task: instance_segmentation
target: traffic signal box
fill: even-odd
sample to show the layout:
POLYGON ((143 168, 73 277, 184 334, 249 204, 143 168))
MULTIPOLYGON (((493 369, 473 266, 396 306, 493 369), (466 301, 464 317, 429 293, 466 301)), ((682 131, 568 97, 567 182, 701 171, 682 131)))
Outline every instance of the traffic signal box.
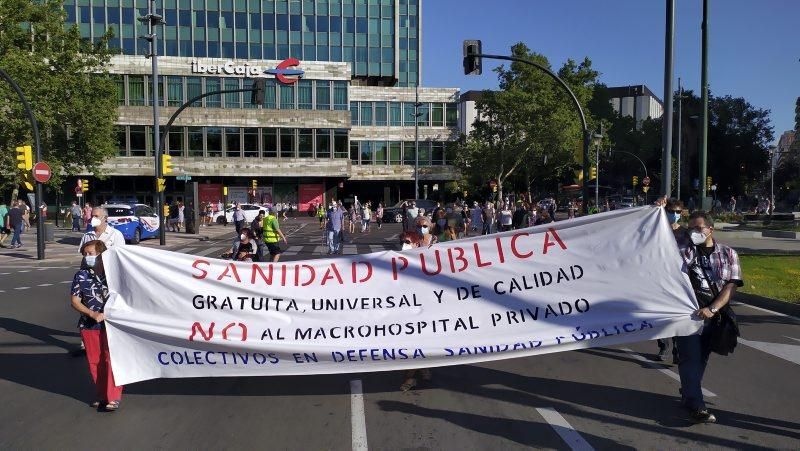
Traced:
POLYGON ((712 182, 712 177, 710 176, 709 175, 706 179, 706 190, 709 191, 711 190, 712 182))
POLYGON ((596 179, 597 177, 597 168, 595 167, 591 167, 590 170, 590 180, 592 179, 596 179))
POLYGON ((89 191, 89 183, 88 179, 82 179, 81 182, 81 191, 84 193, 89 191))
POLYGON ((463 66, 465 75, 480 75, 482 72, 482 64, 481 57, 475 56, 482 53, 482 45, 480 40, 465 40, 463 43, 463 66))
POLYGON ((638 176, 633 176, 632 179, 632 184, 634 187, 638 185, 638 176))
POLYGON ((23 146, 16 147, 17 157, 16 157, 18 161, 17 166, 20 169, 24 171, 31 171, 33 166, 32 155, 32 147, 27 145, 23 146))
POLYGON ((166 183, 166 179, 162 178, 158 178, 157 181, 157 186, 158 192, 163 192, 165 191, 166 183))
POLYGON ((171 160, 172 156, 171 155, 163 154, 161 157, 161 165, 162 175, 168 175, 172 173, 173 172, 171 160))

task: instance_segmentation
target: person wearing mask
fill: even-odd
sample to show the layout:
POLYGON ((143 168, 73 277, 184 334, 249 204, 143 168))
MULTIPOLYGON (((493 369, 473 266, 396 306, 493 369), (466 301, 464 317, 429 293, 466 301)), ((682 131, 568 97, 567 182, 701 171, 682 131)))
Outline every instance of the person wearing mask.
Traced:
POLYGON ((252 262, 255 258, 257 261, 258 248, 254 234, 250 228, 245 227, 240 230, 240 234, 234 242, 230 251, 230 256, 231 260, 246 262, 252 262))
POLYGON ((90 222, 92 218, 92 203, 86 202, 83 209, 82 216, 83 222, 83 226, 87 233, 91 228, 90 222))
POLYGON ((356 224, 359 223, 359 218, 358 211, 359 205, 355 203, 350 209, 350 217, 349 232, 351 236, 355 233, 356 228, 356 224))
POLYGON ((108 297, 108 290, 101 255, 106 249, 106 245, 101 240, 91 240, 82 244, 80 253, 84 256, 81 268, 74 276, 70 292, 72 308, 81 314, 78 325, 85 349, 90 373, 96 388, 95 399, 90 405, 96 408, 104 407, 106 411, 117 411, 120 407, 123 386, 116 386, 112 369, 105 327, 104 307, 108 297))
POLYGON ((482 234, 487 235, 493 233, 493 228, 495 221, 495 210, 493 204, 488 200, 482 210, 482 217, 483 229, 482 234))
POLYGON ((81 228, 81 221, 82 211, 77 202, 78 201, 73 201, 71 206, 70 211, 72 218, 72 232, 79 232, 81 228))
POLYGON ((366 202, 363 207, 362 212, 362 233, 366 232, 367 233, 371 232, 370 231, 371 207, 370 202, 366 202))
POLYGON ((482 210, 479 205, 480 204, 476 201, 473 202, 473 207, 470 211, 471 219, 470 223, 472 232, 479 233, 483 230, 482 210))
POLYGON ((513 221, 513 213, 511 209, 511 204, 507 201, 503 206, 499 213, 499 219, 500 227, 502 231, 509 231, 512 229, 513 221))
POLYGON ((316 215, 318 219, 319 223, 319 227, 321 231, 323 229, 325 228, 325 224, 326 212, 322 203, 321 203, 317 206, 316 211, 316 215))
POLYGON ((120 247, 125 245, 125 239, 121 232, 108 225, 107 220, 108 214, 105 208, 97 207, 90 211, 92 215, 88 225, 94 229, 85 233, 82 238, 78 249, 82 249, 83 245, 89 241, 98 240, 102 241, 107 248, 120 247))
POLYGON ((708 322, 718 315, 734 316, 729 304, 738 287, 743 286, 742 273, 738 255, 735 250, 719 243, 713 238, 714 222, 710 215, 703 211, 696 211, 690 215, 688 224, 689 240, 680 251, 684 261, 684 271, 688 273, 700 307, 693 315, 706 322, 700 334, 677 337, 682 400, 682 405, 690 411, 690 419, 696 423, 715 423, 717 418, 705 406, 702 390, 702 381, 711 351, 710 331, 713 331, 708 322))
POLYGON ((378 206, 376 211, 375 218, 376 223, 379 230, 382 228, 383 217, 384 211, 384 207, 382 202, 379 202, 378 206))
POLYGON ((422 240, 420 242, 420 247, 428 248, 437 242, 437 238, 433 233, 432 235, 433 229, 431 222, 429 218, 425 216, 418 216, 415 221, 415 226, 418 233, 422 236, 422 240))
POLYGON ((271 261, 276 262, 278 261, 282 252, 278 243, 279 238, 283 240, 285 244, 288 244, 287 238, 280 229, 278 218, 273 213, 272 209, 270 207, 262 222, 262 226, 264 235, 264 242, 270 254, 271 261))
POLYGON ((328 211, 326 219, 326 225, 328 249, 328 255, 341 253, 341 246, 343 226, 345 220, 346 212, 340 203, 337 203, 328 211))
POLYGON ((241 229, 245 227, 245 216, 244 212, 241 208, 240 204, 236 203, 234 207, 233 215, 233 219, 235 227, 236 234, 238 235, 241 233, 241 229))
POLYGON ((8 217, 8 225, 13 234, 12 239, 10 244, 10 248, 18 248, 22 246, 21 237, 24 225, 23 213, 21 202, 15 202, 13 206, 9 211, 7 215, 8 217))
POLYGON ((416 205, 416 201, 411 201, 409 206, 406 211, 407 216, 406 217, 408 226, 407 227, 408 230, 413 230, 415 226, 416 222, 415 222, 417 217, 419 213, 419 210, 416 205))
MULTIPOLYGON (((680 224, 680 221, 683 209, 683 205, 682 201, 675 199, 671 199, 667 201, 665 208, 668 220, 672 229, 676 242, 679 248, 685 247, 688 243, 688 238, 686 228, 680 224)), ((679 363, 678 351, 676 343, 676 338, 668 339, 657 339, 659 351, 656 357, 658 361, 665 361, 669 353, 670 347, 672 347, 672 355, 674 365, 679 363)))
POLYGON ((434 212, 433 217, 435 221, 434 225, 436 229, 436 234, 443 232, 448 222, 445 210, 440 208, 434 212))
POLYGON ((251 230, 255 240, 259 241, 263 240, 263 220, 266 215, 266 210, 259 210, 258 214, 250 224, 250 230, 251 230))
POLYGON ((471 228, 471 213, 469 208, 466 202, 461 209, 461 215, 463 226, 463 236, 467 237, 469 236, 469 232, 471 228))

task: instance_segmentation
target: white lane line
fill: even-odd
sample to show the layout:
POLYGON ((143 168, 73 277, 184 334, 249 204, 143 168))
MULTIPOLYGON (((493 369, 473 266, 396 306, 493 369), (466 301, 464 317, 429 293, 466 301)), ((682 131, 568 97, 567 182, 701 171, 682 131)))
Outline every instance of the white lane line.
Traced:
POLYGON ((777 316, 785 317, 794 319, 800 321, 800 318, 793 316, 774 311, 744 303, 738 302, 732 302, 731 304, 734 306, 742 306, 746 307, 767 313, 777 316))
POLYGON ((328 254, 327 253, 329 249, 328 246, 316 246, 314 249, 313 253, 316 255, 328 254))
POLYGON ((351 244, 349 245, 344 245, 342 249, 342 253, 346 255, 349 255, 358 254, 357 247, 356 245, 351 244))
POLYGON ((287 256, 297 255, 303 248, 303 246, 291 246, 286 250, 281 253, 287 256))
POLYGON ((38 268, 37 271, 43 271, 47 269, 48 268, 38 268))
POLYGON ((32 271, 30 270, 21 270, 16 272, 20 273, 26 273, 32 271))
POLYGON ((54 284, 48 283, 45 283, 41 284, 37 285, 37 286, 42 287, 51 286, 54 284))
POLYGON ((12 274, 8 272, 4 272, 6 273, 0 273, 0 275, 7 275, 12 274))
POLYGON ((15 287, 16 290, 23 290, 28 289, 31 287, 15 287))
MULTIPOLYGON (((739 337, 738 342, 744 345, 790 362, 800 366, 800 345, 775 343, 756 341, 752 341, 739 337)), ((792 338, 793 340, 800 341, 796 339, 792 338)))
POLYGON ((68 281, 64 281, 58 282, 61 284, 73 283, 72 282, 71 280, 66 280, 68 281))
POLYGON ((362 381, 357 379, 350 381, 351 397, 351 416, 352 438, 352 450, 364 451, 368 450, 363 392, 362 381))
POLYGON ((537 411, 571 449, 585 451, 594 450, 594 448, 569 424, 565 418, 552 408, 536 408, 537 411))
POLYGON ((208 256, 208 255, 216 253, 215 257, 219 257, 225 250, 224 246, 223 248, 213 247, 215 248, 212 248, 204 249, 198 252, 194 253, 194 255, 201 256, 208 256))
MULTIPOLYGON (((653 369, 656 369, 664 374, 680 383, 680 376, 676 373, 668 369, 660 367, 656 363, 652 362, 643 356, 628 348, 620 348, 624 351, 633 357, 642 362, 647 366, 653 369)), ((706 388, 702 388, 702 392, 705 397, 716 397, 717 395, 706 388)))

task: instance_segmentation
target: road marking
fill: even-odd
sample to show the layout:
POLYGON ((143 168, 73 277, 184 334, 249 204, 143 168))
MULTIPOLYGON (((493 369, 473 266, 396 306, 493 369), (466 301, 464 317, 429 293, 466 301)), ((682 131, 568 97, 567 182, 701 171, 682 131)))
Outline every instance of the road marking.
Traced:
POLYGON ((187 253, 195 247, 186 247, 188 248, 184 248, 176 250, 173 252, 182 253, 187 253))
MULTIPOLYGON (((624 351, 633 357, 642 362, 647 366, 653 369, 656 369, 664 374, 680 383, 680 376, 676 373, 666 368, 663 368, 643 356, 628 348, 620 348, 624 351)), ((702 388, 702 392, 704 396, 709 397, 716 397, 717 395, 706 388, 702 388)))
POLYGON ((374 253, 377 252, 383 252, 387 250, 384 245, 369 245, 370 251, 374 253))
POLYGON ((41 284, 37 285, 37 286, 42 287, 51 286, 54 284, 48 283, 45 283, 41 284))
POLYGON ((194 255, 199 256, 207 256, 211 254, 216 253, 218 254, 217 257, 226 249, 224 247, 222 248, 215 247, 213 248, 204 249, 195 253, 194 254, 194 255))
POLYGON ((350 381, 351 397, 351 415, 352 437, 352 450, 364 451, 368 450, 363 392, 362 381, 357 379, 350 381))
POLYGON ((21 270, 16 272, 20 273, 26 273, 32 271, 30 270, 21 270))
POLYGON ((72 281, 70 280, 66 280, 68 281, 64 281, 58 282, 62 284, 72 283, 72 281))
POLYGON ((342 253, 346 255, 358 254, 357 247, 357 246, 353 244, 348 244, 350 245, 344 245, 342 249, 342 253))
POLYGON ((384 238, 385 241, 394 241, 398 239, 399 238, 399 234, 395 234, 387 238, 384 238))
POLYGON ((739 337, 738 342, 744 345, 788 361, 795 364, 800 365, 800 345, 790 344, 785 344, 766 342, 752 341, 739 337))
POLYGON ((316 254, 322 255, 323 254, 327 254, 328 250, 329 250, 328 246, 316 246, 314 249, 313 253, 316 254))
POLYGON ((12 274, 7 272, 5 273, 0 273, 0 275, 7 275, 12 274))
POLYGON ((281 253, 288 256, 294 255, 297 255, 303 248, 303 246, 291 246, 286 250, 281 253))
POLYGON ((16 290, 23 290, 28 289, 31 287, 15 287, 16 290))
POLYGON ((743 306, 760 311, 774 315, 784 317, 790 318, 795 320, 800 321, 800 318, 794 316, 781 313, 748 304, 743 303, 739 302, 732 302, 731 304, 735 306, 743 306))
POLYGON ((572 450, 583 450, 588 451, 595 449, 567 422, 568 421, 553 408, 536 408, 537 411, 562 439, 572 450))

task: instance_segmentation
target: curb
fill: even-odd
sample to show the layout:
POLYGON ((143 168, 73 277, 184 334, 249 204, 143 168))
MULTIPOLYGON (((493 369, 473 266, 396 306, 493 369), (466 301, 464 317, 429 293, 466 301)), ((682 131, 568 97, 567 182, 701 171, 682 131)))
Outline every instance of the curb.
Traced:
POLYGON ((723 228, 719 232, 725 233, 727 237, 736 238, 753 238, 757 239, 772 238, 777 238, 795 240, 800 240, 800 234, 796 232, 784 231, 737 231, 723 228))
POLYGON ((800 318, 800 304, 781 301, 747 293, 737 292, 734 298, 734 300, 745 304, 766 309, 794 317, 795 319, 800 318))

